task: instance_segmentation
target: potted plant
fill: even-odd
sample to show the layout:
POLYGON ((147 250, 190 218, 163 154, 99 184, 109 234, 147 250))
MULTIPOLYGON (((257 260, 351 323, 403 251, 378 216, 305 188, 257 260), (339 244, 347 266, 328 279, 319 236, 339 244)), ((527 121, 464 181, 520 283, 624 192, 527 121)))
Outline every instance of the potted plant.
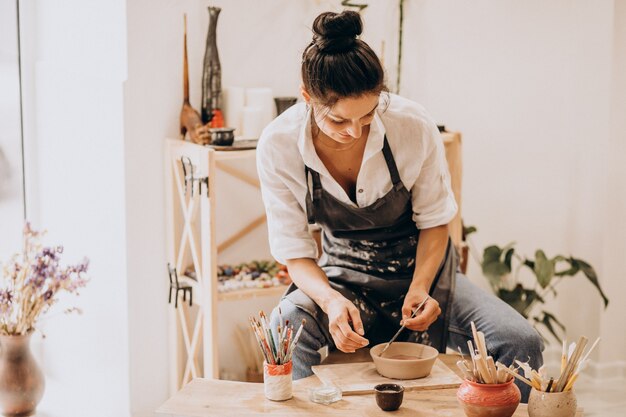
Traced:
MULTIPOLYGON (((483 274, 487 279, 494 293, 526 318, 533 321, 536 326, 540 326, 546 330, 560 342, 562 342, 561 333, 565 333, 565 326, 557 319, 555 315, 539 307, 546 302, 547 296, 557 297, 556 286, 564 279, 581 275, 585 277, 597 290, 603 301, 605 309, 608 305, 609 301, 602 289, 595 270, 588 262, 576 257, 559 255, 548 257, 543 250, 537 249, 533 257, 520 256, 515 250, 515 243, 510 243, 503 247, 492 245, 484 249, 482 258, 480 262, 483 274), (530 271, 533 278, 530 286, 525 285, 519 274, 522 269, 530 271)), ((463 229, 466 236, 476 231, 476 227, 467 227, 463 229)), ((548 341, 539 328, 544 340, 548 341)))
POLYGON ((4 415, 32 415, 42 397, 44 388, 44 377, 30 351, 29 342, 39 317, 47 311, 57 301, 59 293, 63 291, 76 294, 87 282, 86 273, 88 266, 87 260, 74 265, 64 266, 60 265, 60 257, 63 251, 62 246, 46 247, 42 246, 39 241, 43 233, 32 230, 29 223, 25 224, 23 235, 23 253, 14 255, 8 262, 3 264, 3 281, 0 287, 0 409, 4 415))

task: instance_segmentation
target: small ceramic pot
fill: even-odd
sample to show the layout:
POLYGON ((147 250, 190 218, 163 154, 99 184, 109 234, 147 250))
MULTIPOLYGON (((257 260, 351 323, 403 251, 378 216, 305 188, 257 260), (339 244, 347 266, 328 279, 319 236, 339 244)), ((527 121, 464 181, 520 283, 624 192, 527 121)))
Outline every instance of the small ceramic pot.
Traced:
POLYGON ((404 389, 401 385, 393 384, 379 384, 374 387, 375 391, 375 396, 377 405, 384 411, 394 411, 398 409, 402 403, 403 399, 403 395, 404 389))
POLYGON ((577 405, 577 400, 573 391, 559 392, 541 392, 533 388, 530 393, 528 405, 528 413, 530 417, 571 417, 575 416, 577 405))
POLYGON ((457 394, 457 398, 464 410, 467 417, 508 417, 512 416, 520 403, 521 395, 519 390, 512 380, 503 384, 481 384, 465 380, 458 389, 457 394))
POLYGON ((211 140, 210 144, 218 146, 231 146, 234 141, 234 128, 225 127, 223 128, 211 128, 209 129, 211 140))

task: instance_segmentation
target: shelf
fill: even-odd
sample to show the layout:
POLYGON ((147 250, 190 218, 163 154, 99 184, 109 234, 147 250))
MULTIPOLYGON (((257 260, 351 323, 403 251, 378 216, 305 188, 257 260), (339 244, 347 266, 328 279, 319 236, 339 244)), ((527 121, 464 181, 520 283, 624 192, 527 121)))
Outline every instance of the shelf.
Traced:
MULTIPOLYGON (((234 301, 259 298, 268 296, 279 297, 286 291, 287 287, 286 285, 280 285, 264 288, 246 288, 222 292, 218 292, 218 301, 234 301)), ((194 304, 202 305, 202 301, 200 298, 200 293, 198 283, 199 282, 194 279, 184 275, 180 275, 179 278, 179 283, 192 286, 193 293, 193 300, 194 304)))
POLYGON ((218 293, 218 301, 234 301, 258 298, 261 297, 273 296, 274 297, 280 297, 286 290, 288 286, 283 285, 264 288, 250 288, 218 293))
MULTIPOLYGON (((194 150, 209 150, 214 153, 216 160, 230 160, 242 158, 254 157, 256 154, 256 149, 228 150, 227 151, 215 149, 210 147, 197 144, 189 141, 185 141, 178 139, 168 138, 167 141, 171 147, 171 151, 176 150, 181 151, 185 148, 187 151, 194 150)), ((177 155, 175 159, 179 159, 177 155)))
POLYGON ((216 160, 229 160, 242 158, 253 157, 256 155, 256 149, 249 149, 245 150, 229 151, 211 150, 216 154, 216 160))

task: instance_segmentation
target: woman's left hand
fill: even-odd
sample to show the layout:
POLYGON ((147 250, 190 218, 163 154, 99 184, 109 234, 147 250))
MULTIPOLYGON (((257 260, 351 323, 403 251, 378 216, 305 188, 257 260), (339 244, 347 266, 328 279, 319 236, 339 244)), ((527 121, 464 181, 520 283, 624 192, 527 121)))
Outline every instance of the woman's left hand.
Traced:
POLYGON ((428 299, 420 311, 416 314, 414 318, 410 319, 413 311, 425 298, 429 296, 427 291, 415 288, 409 288, 404 301, 402 309, 402 313, 403 319, 400 324, 405 323, 407 328, 414 331, 425 331, 437 318, 441 313, 441 309, 438 302, 432 298, 428 299))

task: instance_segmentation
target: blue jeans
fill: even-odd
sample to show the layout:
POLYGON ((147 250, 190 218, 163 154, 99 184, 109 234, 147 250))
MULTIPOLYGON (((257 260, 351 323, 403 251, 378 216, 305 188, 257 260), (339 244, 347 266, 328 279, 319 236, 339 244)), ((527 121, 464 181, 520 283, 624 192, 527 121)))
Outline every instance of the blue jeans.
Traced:
MULTIPOLYGON (((530 359, 531 368, 538 369, 543 363, 542 351, 544 347, 542 338, 529 322, 503 301, 491 294, 485 292, 470 282, 468 278, 461 273, 457 273, 456 286, 453 296, 449 326, 448 347, 457 351, 459 346, 464 354, 468 354, 467 341, 472 339, 470 322, 474 321, 479 331, 484 332, 488 352, 494 359, 508 366, 516 359, 525 361, 530 359)), ((318 350, 327 345, 334 349, 333 342, 326 325, 320 325, 320 321, 312 318, 310 313, 297 306, 287 299, 281 299, 280 306, 283 319, 295 324, 306 318, 306 323, 293 356, 293 376, 295 380, 312 375, 311 366, 318 365, 322 359, 318 350)), ((527 402, 531 388, 517 380, 516 381, 522 395, 522 402, 527 402)), ((271 325, 274 329, 279 321, 277 308, 271 314, 271 325)), ((372 346, 374 340, 384 341, 371 332, 366 329, 365 337, 369 339, 372 346)))

